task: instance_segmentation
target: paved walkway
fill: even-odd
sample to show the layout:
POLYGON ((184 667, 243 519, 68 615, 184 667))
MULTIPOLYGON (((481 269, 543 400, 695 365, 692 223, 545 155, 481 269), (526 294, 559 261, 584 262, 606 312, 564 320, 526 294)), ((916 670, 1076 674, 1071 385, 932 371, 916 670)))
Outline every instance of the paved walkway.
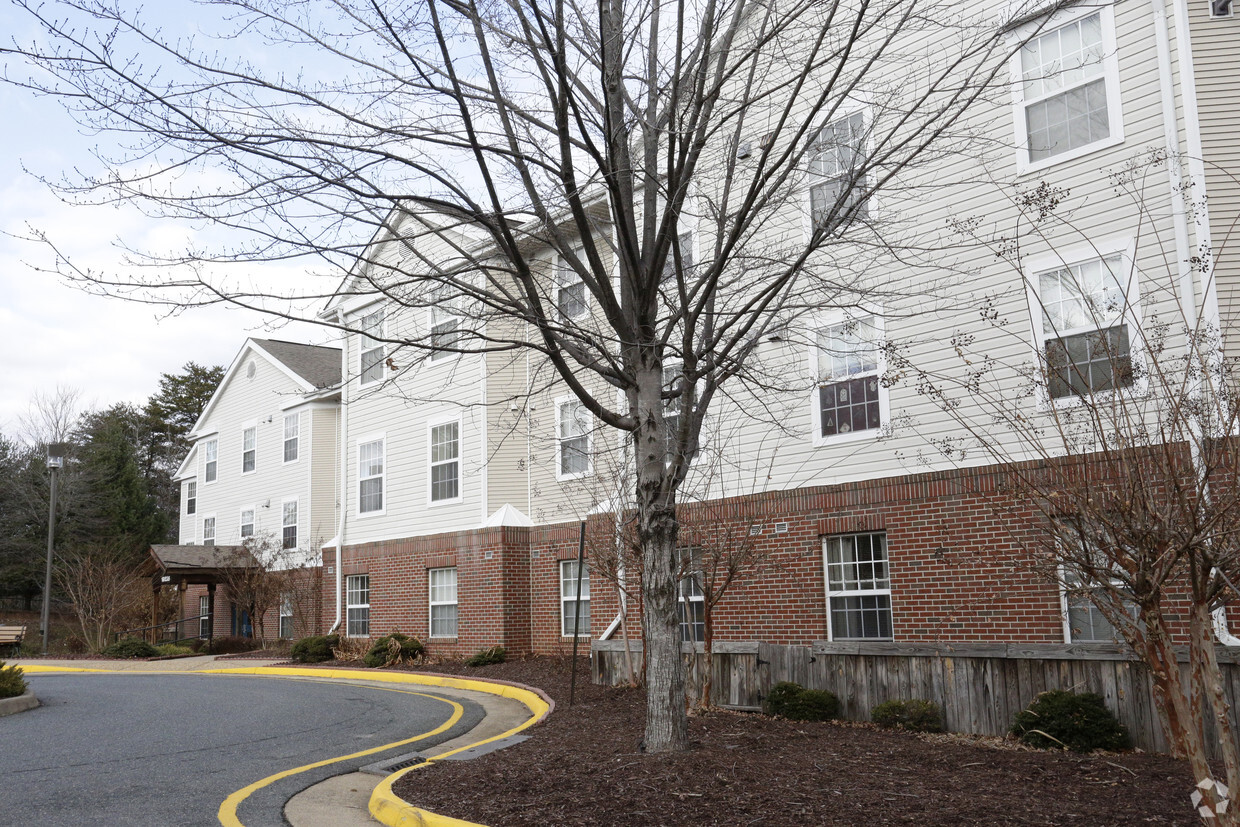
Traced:
MULTIPOLYGON (((368 806, 371 793, 384 775, 367 772, 353 772, 331 777, 296 794, 286 803, 284 816, 293 827, 370 827, 379 823, 369 816, 368 806)), ((157 661, 101 660, 60 660, 44 659, 9 661, 17 665, 124 671, 196 672, 232 668, 261 667, 288 662, 284 660, 249 658, 219 658, 208 655, 157 661)), ((432 757, 496 736, 517 726, 529 717, 529 710, 522 704, 514 700, 483 692, 435 687, 433 692, 473 701, 484 709, 486 717, 469 732, 417 754, 432 757)), ((472 756, 468 750, 453 758, 465 759, 472 756)), ((373 684, 360 675, 354 683, 373 684)))

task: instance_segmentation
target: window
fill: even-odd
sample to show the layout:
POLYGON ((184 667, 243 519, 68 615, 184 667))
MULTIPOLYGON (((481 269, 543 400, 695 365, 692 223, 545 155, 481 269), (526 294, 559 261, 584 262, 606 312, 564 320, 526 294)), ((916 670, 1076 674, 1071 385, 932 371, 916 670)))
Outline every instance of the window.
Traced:
POLYGON ((867 183, 864 175, 859 174, 858 168, 864 164, 863 152, 865 123, 862 113, 857 112, 826 124, 814 139, 809 155, 811 217, 815 228, 833 229, 849 217, 866 217, 867 209, 864 194, 867 183))
POLYGON ((890 584, 885 533, 877 532, 824 538, 824 565, 826 580, 829 636, 831 640, 875 639, 891 640, 893 636, 890 584))
MULTIPOLYGON (((561 256, 556 265, 556 308, 561 320, 579 319, 585 316, 588 310, 588 297, 585 283, 569 262, 561 256)), ((578 249, 573 252, 579 260, 584 256, 584 250, 578 249)))
POLYGON ((816 415, 818 438, 823 439, 876 431, 882 426, 885 391, 880 380, 879 329, 874 315, 848 319, 824 328, 818 334, 816 351, 817 395, 816 415))
POLYGON ((207 638, 211 637, 211 625, 209 597, 205 595, 199 597, 198 603, 199 627, 198 636, 201 638, 207 638))
POLYGON ((380 340, 383 336, 384 314, 381 309, 361 317, 358 323, 360 356, 359 368, 360 384, 366 385, 382 380, 385 357, 385 346, 380 340))
POLYGON ((584 563, 581 569, 580 590, 580 603, 577 599, 578 589, 578 563, 575 559, 560 562, 561 602, 561 636, 571 637, 577 634, 588 637, 590 630, 590 583, 588 563, 584 563), (575 617, 577 626, 574 626, 575 617))
POLYGON ((1054 399, 1086 396, 1094 393, 1129 386, 1133 383, 1133 361, 1126 318, 1127 302, 1117 276, 1124 265, 1124 257, 1118 254, 1037 274, 1035 287, 1042 312, 1041 337, 1049 398, 1054 399))
MULTIPOLYGON (((665 425, 667 429, 667 454, 666 461, 671 462, 674 458, 672 454, 675 449, 682 407, 682 397, 679 395, 663 400, 663 414, 665 425)), ((680 365, 665 365, 662 370, 662 389, 664 393, 682 391, 685 385, 680 365)))
POLYGON ((1122 139, 1119 111, 1118 74, 1110 7, 1099 8, 1086 6, 1065 14, 1073 17, 1068 22, 1030 39, 1014 58, 1017 137, 1022 150, 1022 160, 1031 168, 1037 168, 1122 139))
POLYGON ((253 537, 255 533, 255 510, 253 506, 240 511, 240 534, 241 538, 253 537))
POLYGON ((369 575, 362 575, 349 575, 346 579, 346 637, 369 637, 370 590, 369 575))
POLYGON ((578 399, 565 399, 556 403, 558 445, 557 470, 557 478, 562 479, 573 478, 589 473, 591 467, 590 448, 590 416, 584 405, 578 399))
POLYGON ((243 429, 242 462, 242 473, 250 473, 255 471, 256 449, 256 425, 243 429))
POLYGON ((295 413, 284 416, 283 463, 289 463, 297 461, 299 457, 299 446, 300 414, 295 413))
POLYGON ((382 512, 384 507, 384 487, 385 441, 382 437, 358 445, 358 477, 359 481, 358 500, 358 513, 375 513, 382 512))
POLYGON ((445 502, 457 500, 460 496, 460 424, 458 420, 431 426, 429 439, 430 455, 430 502, 445 502))
POLYGON ((298 503, 295 499, 283 502, 282 511, 282 549, 295 549, 298 545, 298 503))
POLYGON ((693 266, 695 260, 694 251, 693 236, 691 232, 682 232, 677 235, 676 246, 669 250, 662 272, 661 280, 670 294, 675 294, 677 289, 676 280, 676 262, 675 258, 676 248, 680 251, 681 258, 682 272, 688 274, 693 266))
POLYGON ((462 336, 462 320, 458 309, 459 297, 453 295, 451 285, 441 285, 434 293, 434 300, 430 308, 430 327, 432 352, 430 356, 432 362, 460 355, 449 348, 457 346, 462 336))
POLYGON ((293 613, 293 600, 292 595, 286 593, 281 596, 279 615, 279 637, 282 639, 292 639, 294 636, 293 613))
POLYGON ((217 462, 218 444, 217 440, 213 439, 204 443, 204 481, 208 483, 213 482, 217 479, 217 462))
POLYGON ((185 495, 185 511, 186 515, 192 515, 196 513, 197 490, 197 485, 196 481, 188 481, 185 485, 186 492, 185 495))
POLYGON ((430 613, 430 637, 456 637, 458 633, 457 574, 456 567, 428 570, 430 613))
POLYGON ((700 572, 692 571, 681 579, 678 587, 681 624, 681 637, 683 642, 703 642, 705 638, 705 597, 700 578, 700 572))
POLYGON ((202 521, 202 537, 203 545, 210 546, 215 546, 216 528, 216 519, 214 515, 209 516, 205 516, 202 521))

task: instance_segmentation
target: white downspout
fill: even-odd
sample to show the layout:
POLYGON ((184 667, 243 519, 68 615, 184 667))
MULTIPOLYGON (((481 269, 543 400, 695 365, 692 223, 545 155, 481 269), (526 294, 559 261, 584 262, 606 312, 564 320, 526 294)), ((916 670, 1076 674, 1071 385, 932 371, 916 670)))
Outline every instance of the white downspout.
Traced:
MULTIPOLYGON (((349 357, 349 340, 346 332, 343 337, 341 373, 342 381, 337 443, 340 459, 339 470, 338 505, 339 509, 338 526, 336 537, 336 547, 335 621, 327 633, 332 635, 342 624, 343 550, 345 542, 347 503, 346 495, 348 447, 345 441, 348 433, 347 426, 348 411, 347 392, 349 377, 348 369, 349 357)), ((343 327, 343 310, 337 309, 337 322, 343 327)))

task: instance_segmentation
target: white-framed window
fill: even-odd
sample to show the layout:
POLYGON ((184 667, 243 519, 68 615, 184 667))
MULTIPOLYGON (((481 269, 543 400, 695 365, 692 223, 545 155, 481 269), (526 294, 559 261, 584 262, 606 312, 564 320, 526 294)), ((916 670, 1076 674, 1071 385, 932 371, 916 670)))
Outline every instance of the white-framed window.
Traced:
POLYGON ((575 635, 588 637, 590 633, 590 579, 588 562, 582 563, 580 585, 580 599, 578 603, 578 560, 564 560, 560 564, 561 606, 561 636, 570 637, 575 635), (578 625, 573 626, 575 617, 578 625))
MULTIPOLYGON (((584 280, 564 257, 558 257, 555 266, 555 306, 560 320, 576 320, 585 317, 589 311, 588 294, 584 280)), ((578 248, 573 253, 578 260, 584 259, 584 249, 578 248)))
POLYGON ((827 537, 823 538, 824 572, 826 588, 829 640, 893 640, 893 626, 889 569, 885 532, 870 532, 827 537))
POLYGON ((283 441, 283 460, 284 464, 295 462, 299 459, 300 413, 293 413, 284 416, 283 441))
POLYGON ((461 423, 458 419, 429 424, 428 445, 429 503, 434 504, 456 502, 461 499, 461 446, 460 441, 461 423))
POLYGON ((1134 350, 1131 332, 1138 319, 1137 286, 1125 253, 1117 251, 1096 258, 1098 250, 1091 248, 1084 260, 1056 259, 1039 268, 1035 262, 1030 286, 1035 313, 1035 336, 1046 380, 1046 395, 1051 401, 1072 400, 1129 387, 1134 384, 1134 350))
POLYGON ((383 309, 378 309, 361 317, 357 322, 359 349, 359 383, 364 386, 382 381, 385 362, 385 347, 382 341, 385 325, 385 315, 383 309))
POLYGON ((242 468, 241 470, 243 474, 253 473, 256 468, 256 439, 257 429, 256 425, 249 425, 243 429, 242 440, 242 468))
POLYGON ((428 569, 430 620, 430 637, 446 638, 455 638, 458 634, 457 568, 453 567, 428 569))
MULTIPOLYGON (((1088 584, 1079 574, 1065 568, 1061 570, 1060 592, 1062 613, 1064 620, 1064 643, 1123 643, 1122 636, 1096 605, 1091 597, 1101 586, 1088 584)), ((1135 614, 1136 608, 1134 603, 1130 610, 1135 614)), ((1112 588, 1118 581, 1112 581, 1112 588)))
POLYGON ((202 544, 206 546, 214 546, 216 537, 216 517, 213 515, 204 515, 202 519, 202 544))
POLYGON ((562 480, 577 478, 589 474, 592 468, 591 447, 592 436, 591 431, 592 418, 583 403, 574 397, 557 399, 556 404, 557 462, 557 479, 562 480))
MULTIPOLYGON (((663 417, 667 432, 666 461, 670 463, 673 458, 672 452, 676 443, 677 434, 680 424, 680 417, 682 409, 682 396, 674 396, 663 401, 663 417)), ((662 371, 662 389, 664 393, 682 391, 684 387, 684 379, 681 364, 664 364, 662 371)))
POLYGON ((368 637, 370 632, 370 586, 368 574, 346 576, 346 637, 368 637))
POLYGON ((192 515, 196 513, 197 493, 197 482, 192 480, 185 482, 185 515, 192 515))
POLYGON ((836 315, 831 322, 819 325, 811 360, 816 382, 813 407, 814 443, 820 444, 872 437, 878 434, 887 420, 888 392, 880 378, 884 367, 881 351, 882 325, 880 317, 872 314, 847 316, 836 315))
POLYGON ((463 320, 460 308, 461 297, 453 292, 454 288, 450 285, 444 284, 433 291, 434 299, 429 309, 429 325, 432 350, 430 357, 430 361, 439 361, 460 356, 458 352, 449 349, 457 346, 462 337, 463 320))
POLYGON ((850 219, 867 217, 868 203, 864 196, 868 180, 859 170, 865 163, 865 143, 866 119, 863 112, 857 111, 828 122, 815 135, 808 154, 810 215, 813 227, 831 230, 850 219))
POLYGON ((285 593, 281 595, 279 613, 279 638, 288 640, 294 638, 294 614, 293 609, 294 603, 292 594, 285 593))
POLYGON ((694 236, 692 231, 678 232, 675 246, 669 251, 663 267, 660 281, 669 295, 674 295, 677 288, 676 281, 676 250, 679 249, 681 258, 682 272, 689 273, 695 262, 695 251, 694 236))
POLYGON ((282 502, 282 549, 294 549, 298 547, 298 499, 293 499, 282 502))
POLYGON ((1014 35, 1030 38, 1012 58, 1014 115, 1019 171, 1033 171, 1123 141, 1118 69, 1112 6, 1088 4, 1057 12, 1048 20, 1035 21, 1014 35), (1033 26, 1042 28, 1034 35, 1033 26))
MULTIPOLYGON (((705 642, 705 595, 702 585, 702 574, 695 560, 690 566, 690 570, 684 573, 678 582, 678 598, 680 617, 681 636, 682 642, 705 642)), ((689 551, 688 553, 696 556, 697 551, 689 551)))
POLYGON ((210 483, 216 481, 218 468, 218 439, 213 439, 203 443, 204 471, 203 479, 205 483, 210 483))
POLYGON ((210 607, 209 597, 205 595, 201 595, 198 601, 199 629, 198 636, 201 638, 207 638, 211 637, 211 618, 209 617, 210 607))
POLYGON ((255 516, 256 510, 254 506, 250 506, 240 510, 239 528, 240 537, 243 539, 255 536, 255 516))
POLYGON ((384 514, 385 462, 385 437, 379 437, 358 442, 358 514, 384 514))

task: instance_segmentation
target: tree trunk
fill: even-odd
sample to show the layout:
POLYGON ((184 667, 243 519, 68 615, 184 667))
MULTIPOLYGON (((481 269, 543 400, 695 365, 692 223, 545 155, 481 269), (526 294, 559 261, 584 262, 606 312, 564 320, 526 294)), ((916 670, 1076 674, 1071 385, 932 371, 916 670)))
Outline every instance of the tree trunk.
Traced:
POLYGON ((1163 726, 1173 756, 1187 759, 1195 779, 1210 777, 1207 757, 1201 727, 1201 717, 1192 713, 1185 695, 1178 661, 1165 626, 1160 607, 1141 611, 1145 625, 1143 659, 1150 669, 1155 700, 1162 717, 1163 726))
MULTIPOLYGON (((1240 762, 1223 687, 1214 644, 1213 627, 1207 605, 1195 601, 1190 611, 1190 667, 1192 671, 1192 685, 1203 693, 1213 715, 1222 753, 1230 796, 1240 796, 1240 762)), ((1210 823, 1229 826, 1240 824, 1240 815, 1228 805, 1222 813, 1218 813, 1218 798, 1214 789, 1203 790, 1203 806, 1207 801, 1216 816, 1210 823)), ((1200 782, 1204 777, 1198 776, 1196 780, 1200 782)))
POLYGON ((681 751, 687 747, 687 716, 685 708, 684 675, 680 636, 678 596, 675 560, 676 532, 674 509, 653 505, 644 509, 639 504, 643 558, 643 604, 642 622, 646 663, 647 711, 644 745, 647 752, 681 751))

